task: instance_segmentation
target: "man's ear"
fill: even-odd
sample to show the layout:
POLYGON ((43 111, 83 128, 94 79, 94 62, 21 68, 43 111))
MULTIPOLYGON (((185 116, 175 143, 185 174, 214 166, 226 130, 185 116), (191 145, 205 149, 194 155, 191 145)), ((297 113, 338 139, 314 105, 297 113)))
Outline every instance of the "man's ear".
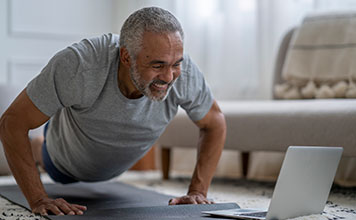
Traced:
POLYGON ((120 48, 120 59, 121 63, 125 65, 126 67, 130 68, 131 64, 131 59, 127 49, 123 47, 124 48, 120 48))

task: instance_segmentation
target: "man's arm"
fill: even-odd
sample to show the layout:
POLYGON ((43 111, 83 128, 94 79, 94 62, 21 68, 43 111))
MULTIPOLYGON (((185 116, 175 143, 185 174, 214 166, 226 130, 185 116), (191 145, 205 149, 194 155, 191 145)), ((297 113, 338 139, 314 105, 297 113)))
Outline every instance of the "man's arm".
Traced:
POLYGON ((50 199, 45 191, 35 164, 28 136, 29 130, 36 128, 48 121, 49 117, 42 113, 32 102, 24 89, 2 116, 0 120, 0 138, 3 144, 6 157, 12 172, 16 180, 27 200, 33 212, 43 215, 47 215, 49 211, 56 215, 71 214, 82 214, 86 207, 68 203, 62 199, 50 199))
POLYGON ((169 203, 170 205, 183 204, 210 204, 211 202, 206 198, 209 187, 214 174, 223 149, 225 143, 226 133, 226 124, 224 116, 215 100, 211 108, 204 118, 194 123, 200 128, 200 136, 198 146, 198 155, 195 169, 187 195, 182 197, 172 199, 169 203))

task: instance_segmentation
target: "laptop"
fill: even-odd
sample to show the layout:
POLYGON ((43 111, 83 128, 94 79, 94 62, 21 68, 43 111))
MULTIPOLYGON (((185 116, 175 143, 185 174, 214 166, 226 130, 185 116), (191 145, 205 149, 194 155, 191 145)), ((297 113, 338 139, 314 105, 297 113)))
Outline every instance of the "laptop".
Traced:
POLYGON ((314 214, 318 214, 322 213, 328 197, 343 151, 343 147, 325 147, 303 146, 291 146, 288 149, 284 159, 268 210, 250 209, 235 209, 211 211, 204 211, 201 213, 216 216, 221 216, 240 219, 285 219, 314 214))

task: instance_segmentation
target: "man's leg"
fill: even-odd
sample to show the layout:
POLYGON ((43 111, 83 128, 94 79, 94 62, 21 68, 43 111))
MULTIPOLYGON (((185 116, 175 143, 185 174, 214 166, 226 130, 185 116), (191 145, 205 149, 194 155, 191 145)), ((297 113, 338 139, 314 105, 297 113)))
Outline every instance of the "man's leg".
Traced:
POLYGON ((42 148, 43 146, 44 138, 43 136, 39 136, 34 138, 30 140, 31 145, 34 159, 36 163, 37 164, 39 164, 43 170, 45 166, 44 165, 42 155, 42 148))
POLYGON ((79 181, 75 179, 64 174, 56 168, 51 159, 49 155, 47 150, 46 141, 44 137, 47 133, 48 123, 47 123, 44 128, 44 136, 43 136, 39 136, 31 140, 31 145, 34 159, 36 163, 40 165, 40 166, 50 177, 53 180, 60 183, 65 184, 77 182, 79 181))

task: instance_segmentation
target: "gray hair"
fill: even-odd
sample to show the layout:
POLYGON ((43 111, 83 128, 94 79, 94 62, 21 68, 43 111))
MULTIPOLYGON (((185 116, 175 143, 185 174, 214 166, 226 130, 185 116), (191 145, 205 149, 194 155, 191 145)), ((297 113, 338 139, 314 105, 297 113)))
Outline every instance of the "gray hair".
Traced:
POLYGON ((168 11, 161 8, 155 7, 147 7, 136 11, 129 16, 124 23, 121 29, 120 35, 120 39, 119 43, 120 47, 124 47, 128 50, 129 54, 132 59, 136 59, 136 57, 141 48, 143 35, 145 31, 158 33, 171 32, 179 32, 183 42, 184 37, 184 33, 180 23, 175 16, 168 11))

